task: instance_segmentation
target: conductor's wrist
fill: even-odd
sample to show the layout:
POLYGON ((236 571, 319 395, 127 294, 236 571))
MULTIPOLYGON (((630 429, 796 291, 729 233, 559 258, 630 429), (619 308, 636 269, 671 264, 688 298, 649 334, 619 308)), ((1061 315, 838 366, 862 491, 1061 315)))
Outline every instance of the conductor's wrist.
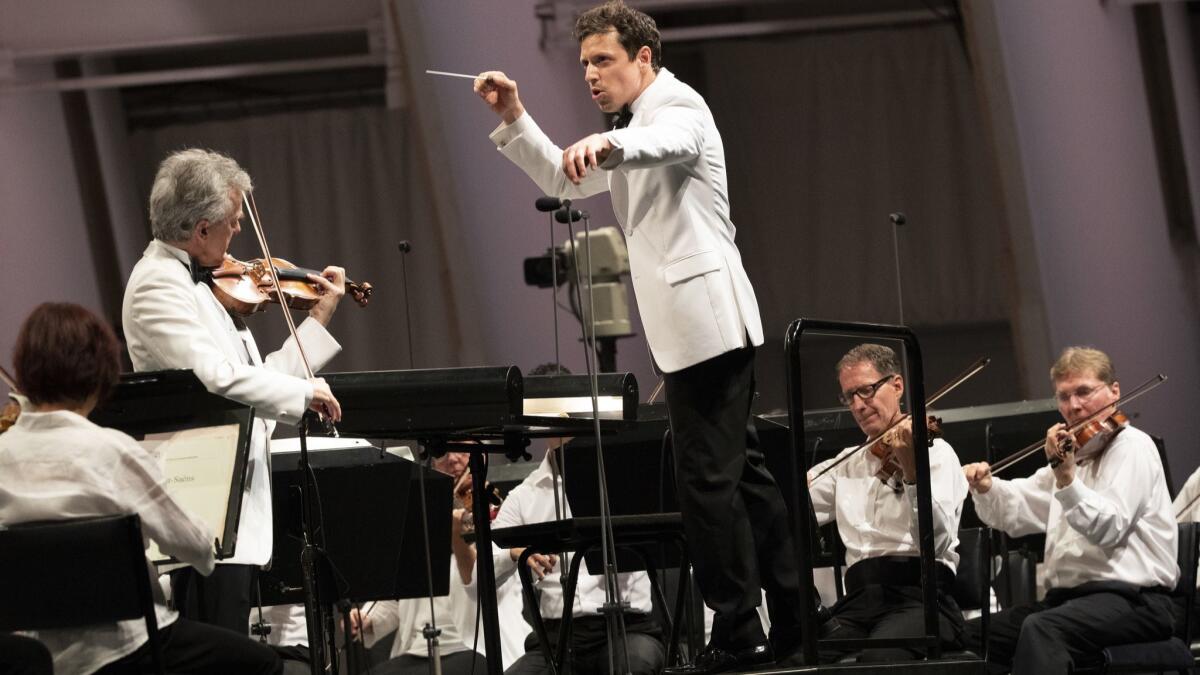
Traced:
POLYGON ((525 112, 522 104, 518 103, 517 104, 509 108, 502 114, 502 118, 505 123, 510 125, 515 123, 525 112))

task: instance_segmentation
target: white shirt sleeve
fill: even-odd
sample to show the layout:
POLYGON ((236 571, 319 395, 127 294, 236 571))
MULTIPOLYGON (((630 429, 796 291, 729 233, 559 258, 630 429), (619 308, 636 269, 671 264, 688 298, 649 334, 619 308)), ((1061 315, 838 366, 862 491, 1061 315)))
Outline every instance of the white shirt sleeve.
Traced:
POLYGON ((972 492, 977 514, 982 521, 990 527, 1002 530, 1014 537, 1045 532, 1049 515, 1051 494, 1054 478, 1052 470, 1048 467, 1042 467, 1030 477, 1012 480, 993 478, 992 487, 985 493, 972 492))
POLYGON ((156 542, 160 551, 196 568, 203 575, 210 575, 215 565, 214 536, 208 527, 185 510, 166 489, 166 480, 153 457, 132 439, 119 432, 105 430, 118 442, 125 446, 125 453, 121 455, 123 466, 111 473, 114 484, 113 495, 130 500, 126 505, 128 510, 139 515, 143 534, 156 542))
POLYGON ((1068 524, 1090 542, 1103 549, 1109 549, 1125 541, 1136 519, 1145 512, 1155 482, 1163 479, 1155 473, 1155 464, 1140 460, 1137 450, 1140 446, 1114 445, 1095 461, 1103 462, 1106 475, 1121 477, 1119 481, 1093 489, 1085 485, 1077 472, 1071 484, 1062 489, 1055 489, 1053 497, 1059 501, 1068 524))

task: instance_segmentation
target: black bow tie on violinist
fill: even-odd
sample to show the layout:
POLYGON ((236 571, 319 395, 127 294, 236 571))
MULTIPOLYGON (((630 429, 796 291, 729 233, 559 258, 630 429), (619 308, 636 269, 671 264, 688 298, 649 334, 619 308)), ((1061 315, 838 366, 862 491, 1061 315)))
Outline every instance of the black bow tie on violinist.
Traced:
POLYGON ((614 118, 613 130, 623 129, 628 127, 633 115, 631 108, 627 105, 620 110, 614 118))
POLYGON ((198 260, 194 258, 190 258, 190 270, 192 279, 194 283, 204 283, 212 286, 212 274, 215 267, 205 267, 201 266, 198 260))

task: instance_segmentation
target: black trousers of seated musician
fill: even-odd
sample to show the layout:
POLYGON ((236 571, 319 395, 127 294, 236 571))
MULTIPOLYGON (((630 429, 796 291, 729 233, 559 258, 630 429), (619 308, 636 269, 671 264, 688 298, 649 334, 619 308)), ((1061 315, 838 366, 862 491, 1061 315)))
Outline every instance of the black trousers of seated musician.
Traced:
POLYGON ((22 636, 0 633, 0 675, 53 675, 53 667, 52 658, 46 647, 34 639, 22 636))
POLYGON ((746 346, 665 376, 666 401, 670 415, 678 497, 691 561, 704 603, 716 613, 713 624, 711 645, 733 650, 760 644, 765 640, 756 610, 761 601, 761 589, 766 589, 773 636, 779 631, 796 632, 800 621, 799 582, 796 553, 785 504, 776 482, 768 470, 749 421, 754 384, 754 348, 746 346))
MULTIPOLYGON (((282 675, 284 663, 272 649, 245 636, 219 627, 198 623, 181 618, 159 630, 159 636, 165 672, 187 675, 224 675, 235 673, 242 675, 282 675)), ((153 661, 148 641, 134 652, 96 671, 98 675, 136 675, 153 672, 153 661)))
MULTIPOLYGON (((826 635, 826 639, 899 638, 918 637, 925 634, 924 607, 920 576, 919 559, 912 557, 883 556, 863 560, 850 567, 846 576, 847 594, 830 609, 837 622, 837 628, 826 635)), ((937 563, 938 634, 944 650, 959 650, 963 648, 965 627, 961 611, 951 594, 955 577, 948 567, 937 563)), ((889 662, 909 660, 923 656, 925 650, 900 647, 862 649, 858 662, 889 662)), ((852 650, 839 650, 824 648, 820 650, 821 662, 834 662, 850 654, 852 650)))
POLYGON ((221 627, 242 635, 248 635, 252 593, 258 574, 258 566, 230 564, 218 564, 212 574, 206 578, 190 566, 170 572, 173 604, 181 616, 190 620, 221 627))
MULTIPOLYGON (((624 612, 626 639, 624 647, 628 658, 629 672, 633 675, 659 675, 666 664, 666 652, 661 629, 657 622, 644 613, 624 612)), ((575 616, 571 622, 571 672, 583 675, 607 675, 610 671, 606 618, 599 616, 575 616)), ((525 642, 526 653, 505 671, 505 675, 543 675, 550 672, 535 633, 530 633, 525 642)), ((552 653, 556 648, 561 620, 547 619, 545 624, 552 653)))
MULTIPOLYGON (((1165 591, 1147 590, 1118 582, 1091 582, 1072 589, 1051 589, 1042 601, 1000 612, 991 618, 988 637, 988 664, 991 672, 1038 673, 1068 673, 1072 665, 1081 666, 1097 663, 1103 649, 1113 645, 1164 640, 1171 636, 1173 627, 1172 606, 1169 595, 1165 591)), ((978 653, 982 647, 978 619, 968 622, 968 647, 978 653)))

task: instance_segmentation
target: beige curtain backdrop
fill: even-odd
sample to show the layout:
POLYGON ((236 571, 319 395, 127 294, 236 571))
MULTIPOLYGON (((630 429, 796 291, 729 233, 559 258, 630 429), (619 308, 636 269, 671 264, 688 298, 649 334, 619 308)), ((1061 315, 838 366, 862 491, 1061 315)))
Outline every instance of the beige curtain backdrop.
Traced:
POLYGON ((738 226, 738 242, 757 292, 768 334, 781 335, 788 321, 799 316, 894 323, 898 318, 890 211, 905 211, 909 224, 901 230, 900 251, 907 265, 902 274, 905 323, 922 326, 1008 321, 1010 307, 1008 246, 998 200, 998 186, 966 56, 952 25, 929 25, 710 43, 702 49, 708 99, 725 140, 734 221, 738 226))

